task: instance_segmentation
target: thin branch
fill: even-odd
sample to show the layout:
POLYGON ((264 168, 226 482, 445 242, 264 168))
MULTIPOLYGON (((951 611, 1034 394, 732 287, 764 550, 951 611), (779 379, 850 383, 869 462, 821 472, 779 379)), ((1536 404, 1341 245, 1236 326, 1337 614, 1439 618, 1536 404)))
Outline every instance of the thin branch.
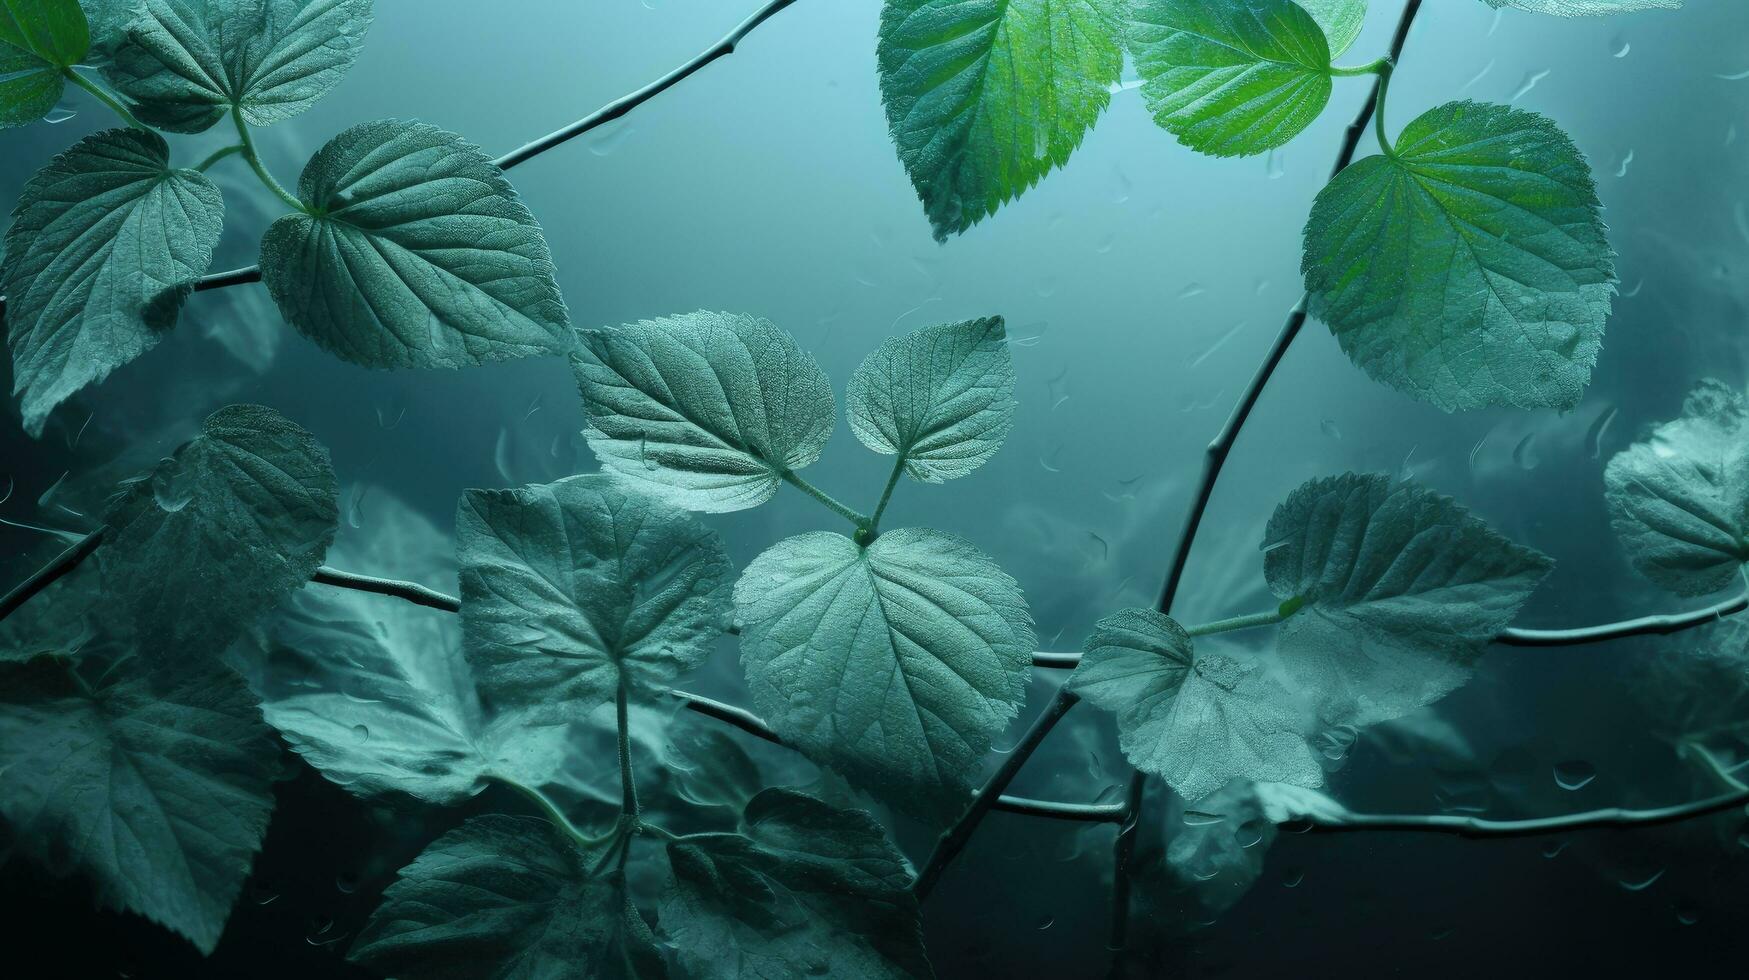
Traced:
POLYGON ((106 535, 108 527, 100 527, 66 549, 38 570, 0 598, 0 621, 4 619, 30 599, 42 591, 55 581, 69 573, 94 552, 106 535))
POLYGON ((315 583, 399 598, 412 603, 454 613, 460 611, 461 604, 459 599, 413 582, 400 581, 347 572, 327 566, 320 566, 310 580, 315 583))
POLYGON ((1578 645, 1645 635, 1666 635, 1709 624, 1749 608, 1749 591, 1732 598, 1691 612, 1654 615, 1588 627, 1565 629, 1506 629, 1493 640, 1502 645, 1528 647, 1548 647, 1578 645))
POLYGON ((796 0, 770 0, 714 44, 685 63, 640 89, 607 104, 588 116, 498 158, 495 163, 505 171, 591 130, 619 118, 719 58, 733 53, 740 41, 766 20, 792 4, 796 0))
POLYGON ((1448 834, 1471 838, 1492 838, 1537 836, 1592 829, 1645 827, 1673 823, 1718 813, 1749 804, 1749 787, 1696 801, 1665 807, 1639 810, 1614 807, 1558 816, 1516 820, 1498 820, 1452 815, 1382 815, 1345 812, 1340 815, 1314 817, 1287 822, 1282 825, 1285 832, 1304 831, 1334 833, 1366 831, 1389 831, 1448 834))
MULTIPOLYGON (((606 105, 571 124, 506 154, 494 161, 501 169, 508 170, 572 139, 619 118, 723 56, 733 53, 739 43, 757 27, 797 0, 769 0, 713 45, 653 82, 606 105)), ((203 276, 194 285, 195 292, 261 281, 259 266, 249 267, 203 276)), ((5 316, 6 297, 0 295, 0 318, 5 316)))
POLYGON ((1030 727, 1020 743, 1005 759, 997 771, 976 795, 965 813, 941 834, 934 849, 912 885, 913 893, 920 902, 933 890, 946 866, 960 853, 988 812, 998 803, 1003 791, 1018 773, 1032 753, 1067 712, 1080 700, 1066 686, 1058 690, 1057 695, 1030 727))

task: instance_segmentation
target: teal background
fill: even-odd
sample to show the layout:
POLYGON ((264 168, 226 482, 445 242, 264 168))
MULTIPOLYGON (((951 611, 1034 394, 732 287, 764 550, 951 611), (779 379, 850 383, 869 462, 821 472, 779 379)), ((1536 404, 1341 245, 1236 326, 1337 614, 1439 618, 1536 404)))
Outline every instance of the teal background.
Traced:
MULTIPOLYGON (((1206 444, 1299 295, 1299 230, 1368 83, 1341 79, 1329 111, 1281 153, 1236 161, 1195 156, 1150 121, 1135 90, 1121 92, 1068 166, 967 234, 937 246, 888 139, 875 73, 875 1, 798 0, 724 59, 620 121, 517 168, 511 178, 545 228, 574 322, 591 327, 704 308, 761 314, 793 333, 839 384, 882 338, 930 323, 998 313, 1007 317, 1019 376, 1017 425, 1002 453, 974 475, 939 487, 901 484, 886 524, 925 524, 966 534, 1025 586, 1044 649, 1074 649, 1099 616, 1154 599, 1206 444)), ((1351 470, 1405 473, 1456 496, 1502 530, 1559 562, 1523 624, 1560 627, 1672 609, 1674 603, 1626 567, 1600 497, 1602 465, 1650 423, 1674 416, 1688 387, 1706 375, 1743 385, 1749 250, 1749 84, 1749 46, 1749 3, 1690 0, 1687 10, 1574 21, 1492 10, 1478 0, 1428 0, 1391 88, 1391 128, 1453 97, 1506 102, 1553 116, 1593 161, 1623 282, 1593 384, 1574 413, 1491 411, 1446 415, 1368 381, 1315 322, 1302 333, 1242 435, 1196 545, 1178 610, 1193 621, 1266 607, 1257 544, 1272 507, 1304 479, 1351 470)), ((1590 835, 1549 859, 1540 840, 1495 843, 1372 835, 1281 839, 1252 894, 1212 927, 1169 947, 1159 962, 1190 976, 1599 972, 1655 967, 1712 972, 1749 948, 1743 813, 1666 831, 1590 835)), ((196 295, 163 345, 61 410, 40 443, 0 424, 0 518, 50 527, 83 527, 71 497, 49 492, 65 473, 70 486, 120 454, 144 464, 175 447, 210 409, 238 400, 270 404, 309 429, 334 452, 347 524, 364 528, 386 495, 400 497, 447 529, 461 489, 541 481, 592 468, 570 370, 556 358, 446 373, 370 372, 335 361, 283 326, 259 285, 196 295)), ((317 108, 258 136, 271 167, 287 185, 324 139, 357 121, 421 118, 502 153, 647 82, 711 43, 755 6, 752 0, 383 0, 359 64, 317 108)), ((1333 793, 1358 807, 1404 813, 1479 808, 1495 815, 1672 802, 1708 791, 1651 733, 1658 719, 1641 701, 1648 667, 1730 638, 1701 633, 1551 651, 1494 649, 1469 688, 1331 761, 1333 793), (1600 774, 1581 791, 1559 790, 1551 769, 1580 759, 1600 774)), ((4 890, 23 945, 68 931, 118 938, 55 951, 73 976, 325 974, 395 868, 454 815, 369 810, 306 773, 285 784, 254 894, 284 897, 244 905, 210 963, 127 917, 89 914, 81 891, 8 863, 4 890)), ((929 945, 943 976, 1101 976, 1112 831, 994 816, 928 905, 929 945)), ((1127 777, 1107 719, 1085 708, 1073 713, 1016 783, 1016 792, 1067 800, 1108 799, 1127 777)), ((72 120, 0 134, 0 204, 8 211, 26 177, 71 140, 113 122, 81 94, 69 95, 72 120)), ((833 516, 788 489, 759 510, 711 518, 741 565, 782 535, 833 525, 833 516)), ((220 164, 230 215, 216 270, 246 264, 277 207, 236 159, 220 164)), ((856 506, 871 507, 889 468, 841 427, 809 479, 856 506)), ((42 557, 42 534, 0 527, 4 580, 21 578, 42 557)), ((1399 4, 1375 0, 1367 29, 1343 61, 1357 64, 1384 52, 1399 4)), ((693 687, 735 698, 739 669, 726 647, 693 687)), ((1039 675, 1020 723, 1038 711, 1061 678, 1039 675)), ((222 136, 174 142, 179 162, 193 163, 222 136)), ((926 829, 900 824, 900 840, 917 860, 927 853, 926 829)))

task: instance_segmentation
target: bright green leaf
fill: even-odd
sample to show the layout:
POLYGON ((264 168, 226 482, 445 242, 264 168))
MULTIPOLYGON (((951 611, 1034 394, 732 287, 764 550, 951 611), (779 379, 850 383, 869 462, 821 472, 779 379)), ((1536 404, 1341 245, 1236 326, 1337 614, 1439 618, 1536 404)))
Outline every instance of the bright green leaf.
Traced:
POLYGON ((1291 0, 1137 0, 1131 11, 1129 49, 1143 83, 1141 92, 1156 122, 1193 150, 1218 156, 1252 155, 1283 145, 1306 128, 1322 112, 1332 91, 1331 54, 1321 28, 1311 14, 1291 0))
POLYGON ((385 892, 383 902, 363 928, 348 958, 384 975, 404 980, 565 980, 580 977, 614 980, 663 977, 666 971, 650 931, 611 876, 589 876, 600 856, 579 852, 542 819, 487 814, 473 818, 431 844, 385 892))
POLYGON ((78 0, 89 27, 90 50, 82 62, 107 61, 110 51, 126 38, 126 28, 133 14, 134 0, 78 0))
POLYGON ((1412 483, 1395 483, 1383 475, 1350 475, 1310 481, 1294 491, 1269 520, 1264 546, 1267 584, 1278 597, 1305 602, 1280 628, 1281 660, 1295 688, 1310 692, 1323 704, 1327 721, 1363 726, 1397 717, 1438 699, 1467 680, 1473 663, 1493 637, 1508 625, 1554 563, 1538 552, 1507 540, 1450 499, 1412 483))
POLYGON ((907 980, 934 975, 924 952, 917 902, 910 892, 911 869, 878 822, 862 811, 836 809, 811 797, 781 788, 761 792, 747 805, 741 832, 699 835, 667 845, 672 874, 660 917, 664 934, 673 940, 688 974, 704 980, 801 980, 812 977, 907 980))
POLYGON ((36 121, 55 108, 64 89, 63 71, 83 61, 91 44, 86 20, 77 0, 0 0, 0 128, 16 127, 36 121))
POLYGON ((1367 0, 1295 0, 1299 5, 1312 15, 1325 34, 1331 57, 1335 58, 1344 54, 1358 37, 1364 26, 1367 13, 1367 0))
POLYGON ((134 111, 143 122, 175 132, 199 132, 211 127, 235 106, 250 125, 269 125, 303 112, 335 86, 356 59, 372 17, 372 0, 137 0, 125 40, 113 47, 105 74, 115 88, 136 105, 134 111))
POLYGON ((561 353, 571 345, 567 317, 542 229, 489 157, 459 136, 426 124, 380 121, 353 127, 331 140, 307 163, 298 188, 309 211, 280 217, 265 233, 261 254, 262 279, 288 322, 323 348, 351 362, 377 368, 456 368, 533 355, 561 353))
POLYGON ((966 475, 993 456, 1012 427, 1015 406, 1013 360, 1000 316, 927 327, 905 336, 887 339, 865 359, 852 376, 847 394, 847 412, 851 428, 861 443, 880 454, 902 456, 907 473, 921 482, 935 483, 966 475))
POLYGON ((155 674, 125 652, 84 672, 69 658, 45 655, 26 662, 0 662, 0 813, 9 821, 13 846, 54 867, 70 867, 92 879, 100 904, 132 910, 183 934, 208 954, 214 948, 262 841, 273 802, 271 784, 278 766, 279 751, 242 680, 214 661, 182 660, 155 674))
POLYGON ((882 12, 877 52, 881 90, 894 143, 939 241, 966 230, 1037 183, 1049 170, 1064 165, 1110 101, 1110 86, 1121 77, 1121 0, 887 0, 882 12))
POLYGON ((1614 527, 1636 568, 1658 585, 1684 597, 1708 594, 1734 584, 1749 554, 1749 407, 1740 393, 1710 378, 1690 393, 1680 418, 1657 427, 1646 441, 1638 442, 1612 457, 1605 471, 1605 488, 1614 527))
POLYGON ((1032 622, 1018 585, 988 557, 960 537, 925 529, 904 529, 883 533, 866 549, 837 533, 815 532, 783 540, 750 562, 734 591, 746 677, 757 708, 786 740, 814 758, 914 812, 938 814, 959 808, 992 740, 1017 713, 1033 646, 1032 622))
POLYGON ((1511 7, 1535 13, 1548 14, 1565 17, 1598 16, 1654 9, 1680 9, 1683 0, 1484 0, 1494 8, 1511 7))
POLYGON ((175 322, 182 303, 208 266, 223 224, 223 203, 218 189, 200 172, 170 169, 167 144, 157 134, 117 128, 86 137, 40 170, 23 188, 5 237, 5 256, 0 265, 0 289, 6 294, 5 327, 13 359, 15 393, 21 396, 25 429, 39 436, 51 410, 74 393, 150 349, 175 322))
POLYGON ((551 484, 510 490, 469 490, 457 512, 457 551, 461 564, 462 616, 468 658, 477 671, 483 693, 500 708, 548 723, 570 721, 595 706, 613 701, 622 686, 636 700, 661 697, 676 677, 699 666, 728 624, 731 568, 717 534, 691 516, 596 473, 551 484))
POLYGON ((1154 610, 1132 607, 1101 620, 1086 643, 1086 652, 1069 681, 1070 689, 1091 703, 1117 715, 1120 745, 1129 761, 1139 769, 1161 775, 1183 797, 1194 802, 1220 789, 1233 779, 1280 781, 1309 786, 1322 785, 1324 773, 1303 736, 1308 724, 1287 693, 1256 669, 1222 656, 1193 652, 1193 640, 1175 620, 1154 610))
POLYGON ((819 459, 837 417, 831 384, 817 363, 771 322, 746 315, 700 312, 602 330, 584 330, 572 359, 590 426, 585 436, 605 469, 670 502, 695 511, 724 512, 752 507, 773 496, 785 471, 801 469, 819 459))
POLYGON ((1351 360, 1373 378, 1447 411, 1494 406, 1573 408, 1578 402, 1596 361, 1616 279, 1591 171, 1572 141, 1544 116, 1502 106, 1460 102, 1438 107, 1408 124, 1398 139, 1394 154, 1365 158, 1341 172, 1319 193, 1306 227, 1303 269, 1312 315, 1326 322, 1351 360))
POLYGON ((104 517, 112 529, 97 553, 107 591, 132 618, 143 653, 153 660, 217 657, 245 627, 307 582, 323 559, 337 525, 336 482, 327 452, 311 435, 267 407, 234 404, 208 417, 201 433, 159 463, 150 474, 125 484, 104 517))

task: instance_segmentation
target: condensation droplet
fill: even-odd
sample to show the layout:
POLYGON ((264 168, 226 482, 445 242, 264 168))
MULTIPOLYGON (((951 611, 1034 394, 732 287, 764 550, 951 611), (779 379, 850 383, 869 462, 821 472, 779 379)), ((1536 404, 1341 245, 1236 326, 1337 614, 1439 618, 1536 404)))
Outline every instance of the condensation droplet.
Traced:
POLYGON ((1523 437, 1515 447, 1512 456, 1514 462, 1520 469, 1528 471, 1536 469, 1540 462, 1540 457, 1535 447, 1536 433, 1532 432, 1523 437))
POLYGON ((1322 433, 1326 436, 1339 441, 1342 439, 1342 433, 1338 425, 1334 419, 1326 418, 1321 421, 1320 426, 1322 433))
POLYGON ((63 104, 56 106, 42 117, 44 122, 52 125, 62 123, 74 118, 77 114, 76 110, 67 105, 63 104))
POLYGON ((1625 890, 1632 892, 1640 892, 1648 889, 1658 881, 1665 874, 1665 869, 1659 869, 1648 877, 1640 880, 1618 880, 1618 884, 1625 890))
POLYGON ((1595 767, 1588 762, 1581 760, 1570 760, 1556 764, 1553 771, 1555 781, 1562 790, 1577 791, 1590 784, 1598 776, 1595 767))
POLYGON ((359 744, 363 744, 369 741, 370 736, 370 732, 367 726, 362 724, 352 726, 351 730, 354 740, 359 744))

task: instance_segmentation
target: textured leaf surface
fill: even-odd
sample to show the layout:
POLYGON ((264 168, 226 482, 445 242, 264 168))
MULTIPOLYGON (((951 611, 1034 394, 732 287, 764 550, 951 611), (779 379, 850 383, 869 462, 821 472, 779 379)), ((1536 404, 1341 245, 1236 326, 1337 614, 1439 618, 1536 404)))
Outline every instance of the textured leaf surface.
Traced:
POLYGON ((1121 748, 1133 766, 1162 776, 1183 798, 1194 801, 1215 792, 1234 779, 1284 781, 1310 786, 1322 785, 1323 771, 1303 736, 1305 721, 1286 693, 1253 668, 1222 656, 1193 652, 1193 639, 1171 618, 1151 609, 1125 609, 1100 621, 1086 643, 1086 652, 1069 681, 1070 689, 1094 705, 1117 714, 1121 748))
POLYGON ((56 106, 65 85, 62 71, 82 61, 91 45, 84 15, 77 0, 0 0, 0 129, 24 125, 40 119, 56 106))
POLYGON ((126 484, 105 516, 112 530, 97 553, 108 593, 120 599, 136 627, 143 654, 152 659, 217 657, 247 625, 305 584, 322 561, 337 525, 336 482, 327 451, 308 433, 269 408, 235 404, 208 417, 201 433, 158 464, 151 474, 126 484))
POLYGON ((1131 11, 1129 50, 1143 82, 1142 94, 1156 122, 1193 150, 1218 156, 1250 155, 1283 145, 1303 130, 1323 111, 1331 92, 1331 55, 1322 30, 1311 14, 1291 0, 1137 0, 1131 11))
POLYGON ((817 363, 771 322, 746 315, 699 312, 602 330, 584 330, 572 359, 590 426, 585 436, 605 469, 681 507, 708 512, 727 512, 754 506, 774 495, 784 470, 798 470, 818 460, 837 417, 831 384, 817 363))
POLYGON ((558 839, 551 824, 535 818, 492 815, 475 817, 430 845, 384 893, 384 900, 361 931, 349 958, 382 974, 405 980, 552 980, 583 977, 611 979, 663 977, 664 971, 653 937, 620 888, 585 873, 592 860, 558 839))
POLYGON ((1346 474, 1303 484, 1275 512, 1266 530, 1265 569, 1269 587, 1280 599, 1299 598, 1306 604, 1279 629, 1281 658, 1295 686, 1315 693, 1327 711, 1326 721, 1363 726, 1397 717, 1435 700, 1466 681, 1476 656, 1511 621, 1553 564, 1545 555, 1507 540, 1450 499, 1412 483, 1393 483, 1387 476, 1346 474))
MULTIPOLYGON (((262 700, 264 717, 316 770, 361 798, 399 792, 439 804, 455 803, 482 790, 487 775, 503 775, 536 786, 560 771, 569 742, 563 729, 526 729, 516 717, 497 718, 483 708, 462 649, 460 621, 451 613, 359 591, 316 585, 295 592, 283 610, 265 623, 251 643, 235 645, 229 655, 262 700)), ((366 528, 359 534, 345 528, 329 557, 343 568, 442 584, 455 578, 455 563, 449 538, 385 491, 370 488, 366 528)))
POLYGON ((1109 87, 1121 77, 1121 0, 888 0, 882 10, 878 49, 881 90, 894 143, 939 241, 964 231, 1037 183, 1049 170, 1064 165, 1110 101, 1109 87))
POLYGON ((426 124, 382 120, 357 126, 336 136, 311 159, 300 178, 299 195, 311 212, 288 215, 274 222, 262 240, 262 278, 286 320, 314 342, 345 360, 375 368, 456 368, 533 355, 561 353, 571 345, 567 317, 542 229, 489 157, 459 136, 426 124))
POLYGON ((1319 193, 1307 225, 1302 266, 1312 315, 1326 322, 1351 360, 1374 379, 1448 411, 1493 406, 1574 408, 1596 363, 1616 278, 1591 170, 1571 140, 1544 116, 1502 106, 1460 102, 1438 107, 1408 124, 1396 143, 1396 155, 1367 157, 1341 172, 1319 193))
POLYGON ((789 741, 813 757, 900 804, 926 813, 958 807, 992 739, 1016 715, 1034 642, 1031 620, 1017 584, 988 557, 961 538, 925 528, 884 532, 867 549, 838 534, 819 532, 788 538, 750 562, 734 590, 748 684, 759 712, 789 741))
POLYGON ((1549 14, 1567 17, 1598 16, 1655 9, 1680 9, 1683 0, 1484 0, 1494 8, 1511 7, 1535 13, 1549 14))
POLYGON ((264 836, 273 802, 271 783, 278 766, 279 751, 241 680, 215 661, 182 661, 163 673, 149 674, 139 657, 117 663, 100 682, 81 681, 69 659, 46 655, 24 662, 0 662, 0 811, 11 826, 13 846, 48 864, 68 866, 93 880, 100 904, 134 911, 189 937, 204 952, 212 952, 264 836))
POLYGON ((249 124, 268 125, 305 111, 337 83, 356 59, 372 17, 372 0, 136 0, 125 39, 114 46, 104 73, 118 91, 135 104, 135 113, 143 122, 175 132, 199 132, 213 125, 235 106, 249 124))
POLYGON ((731 569, 717 534, 688 514, 617 484, 605 475, 594 474, 546 485, 499 491, 471 490, 464 495, 457 514, 457 545, 461 566, 462 614, 468 657, 477 669, 482 690, 500 708, 554 723, 572 720, 591 708, 614 700, 622 684, 635 699, 659 698, 676 677, 700 665, 728 623, 731 569))
POLYGON ((1749 409, 1740 393, 1710 378, 1695 389, 1685 403, 1682 417, 1657 427, 1647 441, 1637 442, 1611 459, 1605 471, 1605 488, 1614 527, 1636 569, 1660 586, 1682 596, 1701 596, 1733 585, 1749 555, 1749 432, 1744 431, 1749 409))
POLYGON ((1297 0, 1298 5, 1310 13, 1325 35, 1331 57, 1335 58, 1345 53, 1357 38, 1364 26, 1367 12, 1367 0, 1297 0))
POLYGON ((661 911, 662 930, 674 941, 688 974, 706 980, 793 980, 823 976, 905 980, 933 975, 924 952, 917 904, 910 892, 911 870, 878 822, 864 812, 840 809, 790 790, 772 789, 760 793, 747 805, 741 833, 708 834, 667 845, 672 875, 661 911))
POLYGON ((23 188, 5 237, 5 256, 0 265, 0 288, 6 296, 5 324, 26 430, 39 436, 50 411, 72 394, 150 349, 173 324, 196 279, 207 270, 221 231, 224 209, 219 190, 201 173, 170 169, 167 144, 157 134, 118 128, 88 136, 41 169, 23 188))
POLYGON ((907 473, 921 482, 935 483, 969 474, 996 453, 1013 424, 1015 374, 1002 318, 994 317, 933 326, 885 341, 855 370, 847 394, 847 412, 852 430, 864 445, 879 453, 903 457, 907 473))

